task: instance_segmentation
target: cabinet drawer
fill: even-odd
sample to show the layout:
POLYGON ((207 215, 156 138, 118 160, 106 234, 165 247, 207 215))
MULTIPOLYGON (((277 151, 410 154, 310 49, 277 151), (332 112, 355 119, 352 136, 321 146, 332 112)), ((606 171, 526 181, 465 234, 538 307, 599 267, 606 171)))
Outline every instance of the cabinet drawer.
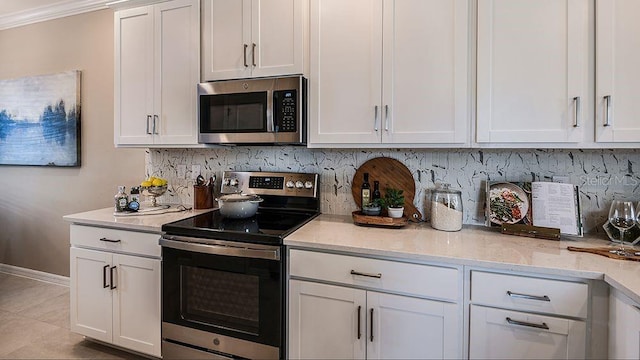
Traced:
POLYGON ((413 264, 343 255, 331 254, 299 250, 290 250, 290 275, 300 277, 350 285, 363 286, 368 288, 453 301, 457 301, 460 293, 459 286, 460 282, 458 269, 435 266, 413 264))
POLYGON ((473 271, 471 278, 471 301, 475 304, 480 304, 505 308, 585 318, 587 317, 588 289, 587 284, 557 280, 473 271))
POLYGON ((70 226, 70 241, 72 245, 103 250, 156 257, 161 257, 161 248, 159 244, 160 234, 131 231, 118 229, 106 228, 78 225, 74 224, 70 226))

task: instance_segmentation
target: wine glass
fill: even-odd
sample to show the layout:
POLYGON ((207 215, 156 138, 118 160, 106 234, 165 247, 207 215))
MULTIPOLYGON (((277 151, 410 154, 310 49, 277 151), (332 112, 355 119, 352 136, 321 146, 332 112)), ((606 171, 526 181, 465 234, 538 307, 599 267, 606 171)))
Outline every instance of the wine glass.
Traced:
POLYGON ((611 205, 609 213, 609 223, 620 231, 620 248, 618 249, 610 250, 610 252, 623 256, 629 255, 624 248, 624 232, 634 226, 636 221, 637 221, 635 208, 633 202, 630 201, 614 200, 611 205))

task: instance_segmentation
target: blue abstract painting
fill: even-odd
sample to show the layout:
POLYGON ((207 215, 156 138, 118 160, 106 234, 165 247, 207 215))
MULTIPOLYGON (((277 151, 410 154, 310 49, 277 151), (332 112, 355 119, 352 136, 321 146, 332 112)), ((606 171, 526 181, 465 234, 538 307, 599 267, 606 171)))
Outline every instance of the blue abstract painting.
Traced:
POLYGON ((80 86, 81 72, 75 70, 49 75, 34 76, 12 79, 0 80, 0 165, 24 165, 76 167, 80 166, 80 86))

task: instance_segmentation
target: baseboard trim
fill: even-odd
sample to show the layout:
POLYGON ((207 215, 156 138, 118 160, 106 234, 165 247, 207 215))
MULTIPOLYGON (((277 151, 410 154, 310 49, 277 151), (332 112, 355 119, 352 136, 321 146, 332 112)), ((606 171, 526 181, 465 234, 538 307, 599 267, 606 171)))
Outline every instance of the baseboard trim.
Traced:
POLYGON ((0 272, 13 275, 20 276, 36 280, 55 284, 63 286, 69 287, 70 281, 69 277, 53 274, 36 270, 5 264, 0 263, 0 272))

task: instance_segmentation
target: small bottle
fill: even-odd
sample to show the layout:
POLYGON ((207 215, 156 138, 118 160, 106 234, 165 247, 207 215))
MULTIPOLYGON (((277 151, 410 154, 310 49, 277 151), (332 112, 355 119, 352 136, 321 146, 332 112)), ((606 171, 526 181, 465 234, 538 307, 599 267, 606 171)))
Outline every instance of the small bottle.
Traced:
POLYGON ((125 192, 125 186, 118 186, 118 193, 115 194, 115 211, 118 212, 123 212, 127 208, 128 200, 128 196, 125 192))
POLYGON ((372 201, 376 200, 381 198, 381 194, 379 188, 379 181, 374 181, 374 190, 372 194, 372 201))
POLYGON ((371 191, 369 181, 369 175, 368 173, 364 173, 364 182, 362 183, 361 190, 361 201, 362 207, 363 207, 367 205, 371 202, 371 191))
POLYGON ((133 186, 131 189, 130 193, 131 195, 130 197, 131 201, 135 201, 139 203, 140 195, 140 187, 138 186, 133 186))

